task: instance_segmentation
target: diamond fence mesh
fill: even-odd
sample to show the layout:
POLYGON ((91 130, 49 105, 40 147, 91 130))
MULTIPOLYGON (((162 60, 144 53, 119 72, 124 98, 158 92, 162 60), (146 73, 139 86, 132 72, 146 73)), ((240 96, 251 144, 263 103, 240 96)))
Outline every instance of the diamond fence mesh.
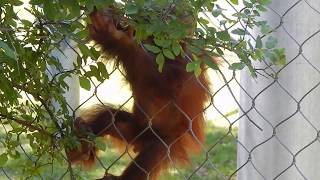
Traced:
MULTIPOLYGON (((319 52, 320 12, 320 3, 316 0, 298 0, 286 1, 274 0, 265 16, 271 20, 272 32, 278 39, 281 46, 287 49, 287 64, 281 67, 275 67, 264 61, 256 63, 258 78, 254 79, 246 72, 239 73, 228 69, 229 64, 237 61, 236 56, 228 51, 221 61, 221 70, 217 71, 207 69, 206 71, 212 84, 210 87, 200 85, 210 98, 202 112, 206 118, 206 140, 204 144, 200 142, 201 152, 193 158, 190 165, 182 168, 170 159, 170 148, 174 143, 166 144, 158 134, 153 130, 152 119, 156 114, 149 114, 135 102, 129 86, 126 82, 126 74, 120 65, 108 65, 109 78, 101 82, 91 79, 91 91, 80 90, 80 105, 72 109, 73 116, 76 117, 81 109, 97 104, 107 105, 111 104, 118 109, 110 113, 113 120, 118 111, 130 111, 134 105, 151 121, 147 128, 168 148, 167 154, 170 164, 170 171, 162 176, 163 179, 201 179, 216 180, 237 179, 241 180, 278 179, 300 179, 315 180, 320 178, 319 170, 320 130, 318 103, 317 98, 320 92, 318 86, 320 85, 319 52)), ((111 144, 107 143, 107 148, 96 157, 97 161, 96 166, 91 170, 85 172, 80 169, 75 168, 73 173, 77 174, 84 179, 101 177, 106 172, 118 175, 130 161, 135 161, 135 155, 126 145, 117 152, 111 144)), ((50 166, 53 179, 67 179, 72 168, 58 165, 52 163, 44 166, 50 166)), ((13 169, 1 167, 3 179, 14 179, 17 175, 13 169)), ((26 161, 31 161, 33 165, 40 161, 31 156, 22 142, 19 151, 23 152, 26 157, 26 161)), ((236 13, 238 10, 226 1, 226 3, 222 3, 231 14, 236 13)), ((203 13, 204 17, 208 18, 212 24, 216 25, 215 20, 207 14, 203 13)), ((90 68, 90 63, 82 67, 82 72, 90 68)), ((175 105, 183 116, 187 116, 180 107, 175 105)), ((69 69, 61 71, 59 75, 73 71, 69 69)), ((249 33, 248 38, 256 38, 255 33, 249 33)), ((47 179, 36 172, 37 179, 47 179)), ((246 27, 242 22, 237 22, 236 26, 246 27)), ((71 50, 77 53, 76 47, 69 46, 71 50)), ((186 117, 191 124, 193 119, 186 117)), ((142 136, 143 130, 137 137, 142 136)), ((173 100, 168 103, 175 104, 173 100)), ((114 120, 112 126, 116 127, 114 120)), ((121 137, 121 131, 117 131, 121 137)), ((159 113, 164 109, 160 108, 159 113)))
POLYGON ((286 65, 280 68, 271 67, 266 63, 255 67, 262 71, 263 76, 257 79, 258 83, 253 83, 244 76, 242 76, 242 85, 241 104, 245 110, 242 115, 247 115, 263 129, 263 131, 258 131, 254 129, 242 119, 239 120, 240 124, 238 150, 239 157, 238 166, 238 175, 239 179, 247 179, 250 177, 254 179, 318 179, 320 174, 316 171, 319 159, 316 154, 319 149, 319 123, 317 119, 318 115, 316 110, 319 84, 318 75, 318 65, 317 58, 318 54, 313 50, 317 45, 319 30, 319 22, 315 21, 306 21, 306 19, 318 19, 319 13, 319 4, 314 1, 274 1, 270 7, 270 12, 265 16, 270 19, 274 28, 273 32, 278 38, 281 46, 286 47, 287 61, 286 65))

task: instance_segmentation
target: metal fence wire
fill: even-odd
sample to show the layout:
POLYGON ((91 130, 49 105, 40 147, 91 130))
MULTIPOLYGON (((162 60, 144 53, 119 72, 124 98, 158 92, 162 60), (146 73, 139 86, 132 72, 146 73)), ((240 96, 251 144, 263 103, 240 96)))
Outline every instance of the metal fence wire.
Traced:
MULTIPOLYGON (((285 48, 287 53, 287 61, 284 66, 276 67, 265 61, 254 64, 258 74, 258 78, 252 78, 248 72, 244 71, 240 72, 229 70, 228 66, 237 60, 235 55, 229 52, 222 58, 221 71, 206 70, 212 84, 210 88, 201 85, 210 97, 203 111, 206 118, 206 141, 201 146, 201 153, 193 157, 190 165, 186 167, 180 167, 171 160, 169 173, 163 175, 163 179, 174 179, 243 180, 296 179, 313 180, 320 179, 319 169, 320 159, 319 155, 320 145, 320 128, 318 102, 320 79, 320 61, 318 61, 320 43, 320 3, 316 0, 275 0, 268 8, 269 10, 265 17, 270 20, 273 35, 278 38, 279 46, 285 48)), ((94 104, 114 104, 120 110, 130 110, 134 102, 129 86, 125 82, 126 76, 121 66, 108 65, 109 78, 102 82, 91 80, 92 87, 91 91, 81 91, 81 104, 72 112, 77 115, 81 108, 89 107, 94 104)), ((134 161, 135 154, 125 147, 117 153, 112 145, 107 144, 107 148, 96 157, 97 165, 90 171, 74 170, 81 175, 94 172, 98 175, 93 177, 101 177, 106 172, 113 174, 119 174, 130 161, 134 161)), ((11 170, 1 166, 2 173, 1 178, 15 179, 11 170)), ((239 11, 226 0, 222 7, 232 14, 239 11)), ((68 179, 69 168, 65 168, 63 173, 53 173, 57 179, 68 179)), ((216 20, 204 13, 213 25, 216 25, 216 20)), ((255 33, 249 32, 248 38, 256 38, 255 33)), ((23 144, 20 144, 21 150, 28 156, 23 144)), ((153 115, 146 115, 151 123, 153 115)), ((237 26, 244 26, 243 22, 237 22, 237 26)), ((161 142, 161 136, 155 134, 161 142)), ((170 154, 168 149, 167 154, 170 160, 170 154)), ((152 130, 152 122, 148 128, 152 130)), ((45 178, 39 175, 40 180, 45 178)), ((165 147, 170 148, 170 143, 165 147)), ((30 161, 36 162, 30 157, 30 161)), ((83 70, 89 67, 84 66, 83 70)), ((139 110, 145 112, 143 108, 139 110)), ((114 116, 114 112, 109 112, 114 116)))

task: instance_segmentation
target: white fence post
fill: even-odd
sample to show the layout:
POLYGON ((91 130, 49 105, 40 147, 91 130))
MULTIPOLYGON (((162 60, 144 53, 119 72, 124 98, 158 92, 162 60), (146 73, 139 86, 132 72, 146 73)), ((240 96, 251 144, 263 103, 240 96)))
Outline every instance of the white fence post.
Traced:
MULTIPOLYGON (((278 75, 278 79, 260 77, 257 79, 253 79, 248 72, 242 72, 241 77, 241 84, 245 90, 241 92, 240 102, 244 109, 248 111, 247 115, 263 129, 263 132, 252 125, 245 116, 239 122, 238 168, 239 168, 237 175, 238 180, 269 180, 273 179, 284 180, 320 180, 320 142, 319 138, 320 122, 320 87, 318 87, 320 80, 320 7, 319 0, 274 0, 270 7, 274 12, 271 11, 265 16, 274 28, 279 24, 282 17, 283 24, 273 34, 279 41, 279 46, 286 48, 287 60, 290 63, 282 69, 278 75)), ((276 73, 281 68, 273 68, 276 73)), ((263 68, 261 64, 256 66, 263 68)))
MULTIPOLYGON (((76 63, 77 57, 77 53, 74 51, 77 50, 76 45, 76 43, 67 39, 65 39, 65 40, 61 42, 60 47, 59 49, 55 49, 52 53, 52 57, 53 56, 58 59, 62 66, 64 72, 65 71, 69 71, 74 69, 74 65, 72 64, 76 63)), ((80 90, 79 81, 77 76, 71 75, 73 76, 65 78, 65 83, 69 86, 69 90, 65 92, 64 97, 65 97, 68 104, 68 109, 71 116, 73 112, 79 105, 80 99, 80 90)), ((51 67, 49 67, 50 71, 50 75, 53 76, 59 73, 60 71, 51 67)), ((56 108, 58 108, 58 104, 55 104, 56 108)))

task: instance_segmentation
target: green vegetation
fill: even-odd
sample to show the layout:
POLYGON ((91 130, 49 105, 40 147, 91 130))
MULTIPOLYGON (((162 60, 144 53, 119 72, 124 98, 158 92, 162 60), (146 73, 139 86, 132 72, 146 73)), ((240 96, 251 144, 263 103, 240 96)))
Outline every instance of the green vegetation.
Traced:
MULTIPOLYGON (((233 53, 239 59, 234 63, 225 64, 232 72, 246 68, 253 76, 257 75, 254 62, 263 60, 271 64, 284 64, 285 60, 284 49, 277 47, 277 40, 269 35, 272 29, 261 17, 271 0, 223 0, 231 9, 222 8, 221 1, 213 0, 116 0, 0 0, 0 124, 3 135, 0 139, 0 169, 4 178, 6 173, 16 179, 56 179, 73 177, 73 172, 84 179, 93 174, 102 173, 103 168, 99 168, 93 171, 85 172, 80 169, 73 169, 63 155, 66 149, 78 147, 79 143, 72 125, 76 117, 76 112, 81 106, 70 112, 64 94, 70 90, 65 78, 77 76, 83 89, 88 90, 99 87, 91 80, 96 79, 101 83, 107 81, 111 72, 106 71, 104 64, 100 60, 105 57, 94 44, 88 42, 88 31, 89 15, 95 8, 116 7, 119 11, 117 15, 124 18, 123 26, 130 25, 135 27, 137 40, 149 51, 155 54, 159 72, 167 62, 181 55, 190 55, 186 71, 193 72, 197 77, 201 72, 201 65, 214 70, 224 78, 224 75, 217 64, 212 61, 212 57, 224 57, 226 51, 233 53), (72 68, 66 70, 57 58, 52 56, 52 52, 60 49, 62 44, 66 45, 76 52, 76 62, 72 68), (148 44, 147 37, 154 36, 154 44, 148 44), (249 34, 256 29, 261 29, 259 35, 249 34), (190 51, 186 53, 180 44, 185 44, 190 51), (70 42, 77 44, 75 48, 70 46, 70 42), (215 25, 209 18, 216 20, 215 25)), ((213 170, 212 164, 223 174, 229 176, 235 169, 236 144, 231 134, 220 140, 228 131, 217 128, 208 128, 206 149, 212 148, 206 161, 205 151, 201 156, 195 158, 192 166, 184 170, 178 168, 166 176, 166 178, 189 176, 201 164, 205 162, 193 177, 200 179, 219 179, 218 173, 213 170)), ((102 156, 104 164, 111 164, 118 156, 109 149, 102 156)), ((119 171, 125 163, 126 159, 121 159, 110 171, 119 171)))
MULTIPOLYGON (((206 133, 206 147, 208 151, 208 158, 206 161, 206 152, 203 151, 202 153, 192 158, 192 164, 188 167, 178 167, 163 175, 161 180, 177 180, 182 179, 185 177, 189 177, 194 172, 191 178, 193 180, 220 180, 222 176, 228 177, 234 173, 236 169, 236 152, 237 144, 235 140, 235 137, 230 134, 226 135, 228 132, 228 128, 216 127, 212 125, 208 125, 206 133)), ((8 176, 14 179, 18 179, 23 174, 34 174, 37 178, 35 179, 41 179, 38 175, 47 180, 55 180, 60 178, 65 179, 69 179, 69 176, 63 176, 67 169, 67 165, 53 160, 52 164, 45 164, 50 157, 40 159, 37 163, 42 164, 38 169, 34 168, 31 161, 25 156, 22 158, 16 159, 10 158, 7 163, 6 167, 4 169, 8 176), (25 164, 30 164, 29 169, 23 171, 25 164)), ((78 166, 74 169, 77 179, 92 179, 101 177, 104 172, 104 170, 98 161, 95 166, 88 171, 78 166)), ((99 153, 99 158, 104 166, 111 165, 114 161, 118 159, 121 154, 113 149, 111 144, 108 144, 106 151, 99 153)), ((111 166, 110 171, 116 174, 119 174, 129 161, 129 155, 124 155, 121 159, 111 166)), ((27 148, 28 144, 23 144, 25 150, 27 154, 30 154, 31 148, 27 148)), ((236 128, 231 133, 236 136, 236 128)), ((1 174, 0 179, 5 178, 4 174, 1 174)), ((231 179, 235 179, 237 175, 233 175, 231 179)), ((36 160, 36 156, 32 159, 36 160)))

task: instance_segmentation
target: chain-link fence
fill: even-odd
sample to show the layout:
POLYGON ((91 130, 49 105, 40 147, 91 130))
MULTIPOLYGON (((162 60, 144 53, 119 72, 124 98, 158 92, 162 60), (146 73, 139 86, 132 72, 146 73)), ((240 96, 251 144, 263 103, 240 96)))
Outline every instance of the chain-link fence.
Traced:
MULTIPOLYGON (((236 56, 228 52, 221 59, 221 66, 219 72, 209 69, 205 70, 211 82, 209 88, 198 79, 199 86, 209 97, 203 110, 198 116, 204 116, 206 120, 205 135, 205 142, 200 141, 193 131, 192 124, 195 117, 189 117, 173 98, 156 111, 160 113, 168 106, 174 109, 189 122, 182 136, 189 133, 201 151, 192 157, 189 166, 181 166, 172 159, 170 149, 181 137, 167 143, 162 135, 157 132, 152 123, 157 114, 148 114, 149 111, 136 102, 128 84, 125 70, 118 64, 107 64, 109 76, 103 83, 91 78, 91 91, 80 90, 80 106, 69 105, 74 116, 79 115, 80 109, 85 109, 97 104, 115 108, 109 111, 112 121, 111 126, 115 127, 117 136, 126 139, 122 131, 117 128, 117 113, 125 111, 130 113, 133 107, 137 108, 149 122, 132 140, 138 139, 146 133, 151 133, 166 148, 165 155, 168 159, 170 170, 160 176, 164 179, 205 179, 212 180, 237 179, 241 180, 278 179, 302 179, 315 180, 320 178, 319 170, 320 164, 319 150, 320 124, 317 118, 319 117, 317 103, 320 70, 319 71, 318 52, 320 25, 320 3, 315 0, 282 1, 276 0, 269 6, 269 11, 264 17, 270 21, 272 28, 272 34, 278 38, 279 46, 286 48, 287 56, 287 64, 278 68, 264 61, 254 64, 259 78, 252 78, 248 72, 243 71, 240 79, 240 73, 228 69, 229 65, 237 61, 236 56)), ((93 169, 86 172, 76 167, 73 173, 89 178, 100 178, 106 173, 119 175, 130 162, 136 165, 143 173, 150 174, 136 162, 134 149, 130 149, 130 142, 126 142, 117 150, 107 137, 105 150, 96 157, 97 162, 93 169)), ((49 165, 52 169, 51 173, 58 179, 67 179, 72 168, 52 164, 49 165)), ((7 168, 1 168, 3 178, 14 179, 15 170, 7 168)), ((29 156, 24 144, 20 144, 20 149, 25 155, 27 160, 36 163, 40 160, 29 156)), ((221 4, 233 14, 239 11, 228 2, 221 4)), ((204 17, 208 18, 212 24, 216 25, 214 18, 203 12, 204 17)), ((80 70, 85 71, 90 69, 90 62, 80 70)), ((255 38, 254 33, 248 33, 248 38, 255 38)), ((190 80, 186 80, 181 86, 187 86, 190 80)), ((70 47, 71 51, 78 53, 75 47, 70 47)), ((235 26, 244 26, 240 21, 235 26)), ((63 70, 60 74, 70 71, 63 70)), ((150 155, 151 159, 157 155, 150 155)), ((39 176, 40 180, 46 178, 39 176)))
POLYGON ((281 46, 286 47, 287 61, 286 65, 280 68, 269 67, 268 64, 261 65, 257 65, 264 76, 257 79, 258 83, 252 83, 247 77, 243 76, 241 90, 242 88, 241 103, 245 110, 243 114, 249 117, 263 128, 263 132, 252 129, 244 120, 240 119, 239 144, 238 148, 239 154, 238 175, 239 179, 248 179, 250 176, 253 179, 318 179, 319 175, 317 169, 319 158, 317 155, 319 148, 319 125, 316 107, 317 103, 319 79, 318 81, 319 64, 317 60, 318 54, 314 51, 318 44, 319 22, 311 19, 318 19, 319 15, 319 3, 315 1, 301 1, 274 1, 270 7, 270 12, 265 16, 270 20, 274 28, 273 32, 278 38, 281 46))

